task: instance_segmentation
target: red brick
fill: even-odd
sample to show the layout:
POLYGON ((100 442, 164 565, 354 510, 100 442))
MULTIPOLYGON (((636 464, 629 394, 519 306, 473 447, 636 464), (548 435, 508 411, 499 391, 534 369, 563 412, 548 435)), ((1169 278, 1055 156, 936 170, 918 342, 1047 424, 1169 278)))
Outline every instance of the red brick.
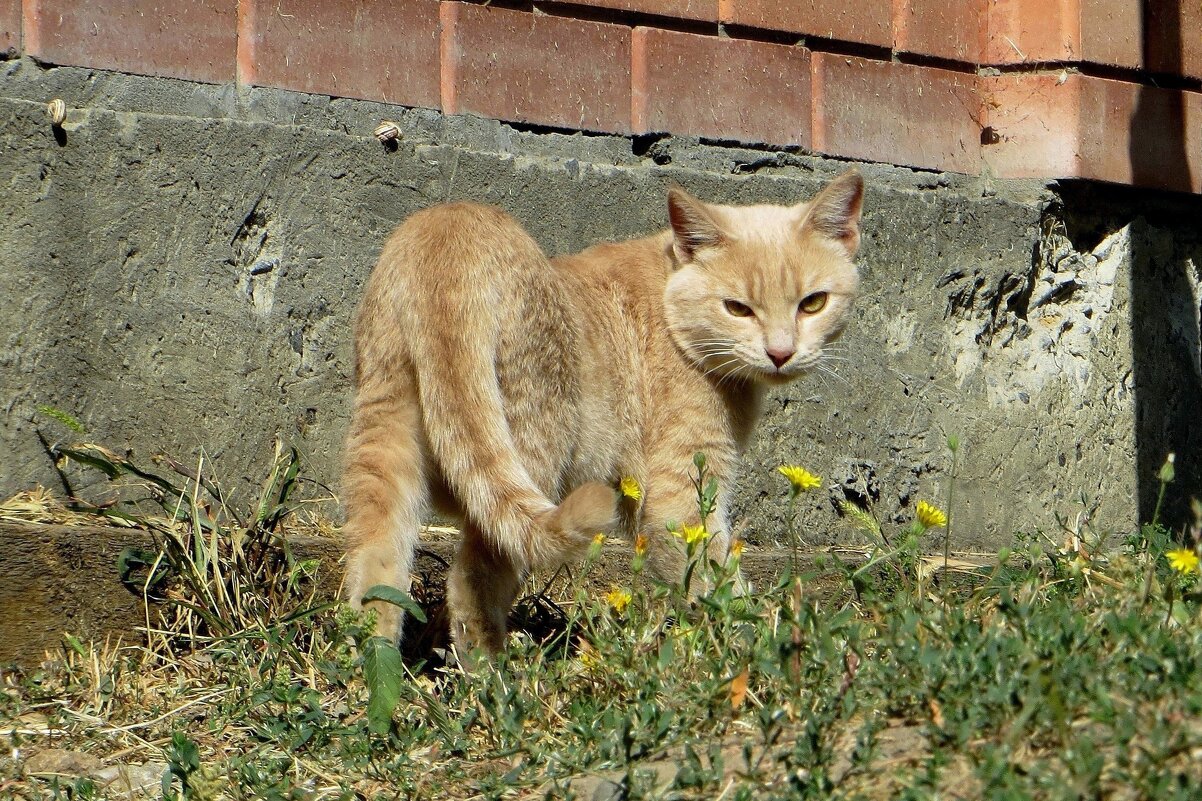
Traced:
POLYGON ((816 151, 850 158, 965 173, 977 173, 980 163, 981 105, 976 75, 939 69, 863 59, 816 52, 812 54, 812 83, 814 100, 812 132, 813 146, 816 151))
POLYGON ((1202 165, 1196 155, 1202 151, 1202 97, 1196 93, 1162 89, 1097 78, 1082 78, 1080 95, 1079 144, 1083 177, 1158 188, 1197 192, 1202 186, 1202 165))
POLYGON ((981 64, 999 65, 1074 60, 1080 49, 1078 0, 973 0, 969 2, 948 3, 944 0, 902 0, 896 6, 894 24, 894 45, 898 50, 981 64))
POLYGON ((846 0, 719 0, 719 15, 722 22, 785 32, 816 36, 838 40, 888 47, 892 45, 892 0, 860 0, 853 2, 846 0))
POLYGON ((1076 177, 1081 173, 1078 133, 1080 75, 1022 74, 981 78, 981 86, 985 107, 985 121, 991 133, 985 140, 983 156, 991 171, 1000 178, 1076 177))
POLYGON ((1138 67, 1142 62, 1142 23, 1141 0, 1081 0, 1081 51, 1083 60, 1095 63, 1131 67, 1138 67))
POLYGON ((1079 0, 993 0, 987 4, 986 37, 980 61, 985 64, 1008 64, 1068 61, 1078 59, 1080 50, 1079 0))
POLYGON ((22 38, 26 52, 44 62, 217 83, 235 80, 236 38, 236 3, 226 0, 196 0, 186 3, 163 0, 25 0, 22 38))
POLYGON ((1148 3, 1146 17, 1140 0, 1081 0, 1082 58, 1089 62, 1134 68, 1145 68, 1151 72, 1202 78, 1202 3, 1195 2, 1165 3, 1148 3))
POLYGON ((996 142, 983 147, 985 160, 996 175, 1005 178, 1085 178, 1155 188, 1197 192, 1202 190, 1202 164, 1189 156, 1202 151, 1202 94, 1142 86, 1126 82, 1076 75, 1041 75, 1025 74, 983 79, 988 109, 987 122, 996 135, 996 142))
POLYGON ((810 52, 800 47, 704 36, 640 27, 633 32, 632 121, 635 132, 663 131, 714 138, 784 145, 810 146, 810 52))
POLYGON ((718 21, 718 0, 545 0, 544 5, 548 7, 567 4, 642 13, 675 18, 703 21, 718 21))
POLYGON ((626 133, 630 131, 631 96, 630 92, 631 32, 627 27, 461 3, 443 3, 443 38, 442 91, 443 111, 453 114, 467 112, 494 118, 572 128, 626 133))
POLYGON ((439 2, 435 0, 240 0, 238 76, 245 83, 327 95, 353 97, 411 106, 438 107, 440 98, 439 75, 439 2))
POLYGON ((1179 3, 1149 3, 1144 27, 1143 66, 1151 72, 1202 78, 1202 2, 1195 0, 1179 3))
MULTIPOLYGON (((1202 79, 1202 2, 1181 2, 1179 9, 1180 13, 1175 36, 1170 36, 1163 52, 1170 53, 1172 44, 1179 43, 1181 55, 1180 59, 1181 69, 1180 74, 1193 78, 1202 79)), ((1162 63, 1156 62, 1151 65, 1154 70, 1162 66, 1162 63)))
POLYGON ((21 52, 21 30, 22 8, 21 0, 1 0, 0 5, 0 56, 15 56, 21 52))
POLYGON ((896 4, 894 23, 894 47, 899 51, 917 53, 955 60, 977 63, 984 49, 986 33, 986 19, 985 0, 949 3, 945 0, 903 0, 896 4))

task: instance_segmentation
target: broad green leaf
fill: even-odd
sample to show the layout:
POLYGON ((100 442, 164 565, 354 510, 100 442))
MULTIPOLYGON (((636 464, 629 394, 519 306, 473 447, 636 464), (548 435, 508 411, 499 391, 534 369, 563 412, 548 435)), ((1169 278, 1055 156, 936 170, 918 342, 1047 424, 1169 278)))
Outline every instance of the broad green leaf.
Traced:
POLYGON ((369 730, 376 734, 387 734, 391 726, 393 713, 399 701, 401 688, 404 676, 401 654, 390 639, 378 636, 369 638, 363 647, 363 666, 364 676, 370 695, 367 711, 369 730))
POLYGON ((362 597, 362 601, 366 602, 375 600, 393 604, 401 608, 418 621, 424 623, 427 619, 421 607, 405 592, 390 585, 378 584, 369 588, 362 597))

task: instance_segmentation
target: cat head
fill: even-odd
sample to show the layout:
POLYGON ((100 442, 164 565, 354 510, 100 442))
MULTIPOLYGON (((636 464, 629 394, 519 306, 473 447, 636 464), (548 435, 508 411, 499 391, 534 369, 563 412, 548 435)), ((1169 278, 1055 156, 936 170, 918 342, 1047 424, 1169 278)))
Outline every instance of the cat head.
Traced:
POLYGON ((712 376, 776 384, 788 382, 819 366, 824 348, 843 332, 859 283, 854 259, 860 240, 859 226, 864 182, 854 169, 834 180, 809 202, 789 207, 766 205, 740 207, 705 204, 673 186, 668 197, 672 233, 671 254, 675 265, 665 290, 665 312, 672 337, 687 356, 712 376))

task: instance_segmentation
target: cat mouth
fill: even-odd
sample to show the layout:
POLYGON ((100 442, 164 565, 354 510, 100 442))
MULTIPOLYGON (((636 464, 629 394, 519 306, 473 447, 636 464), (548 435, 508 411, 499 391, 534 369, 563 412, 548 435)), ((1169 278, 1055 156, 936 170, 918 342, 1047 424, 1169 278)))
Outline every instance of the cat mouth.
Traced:
POLYGON ((767 383, 775 385, 782 385, 793 381, 802 375, 805 371, 796 369, 786 370, 779 368, 773 367, 771 368, 760 368, 760 372, 761 380, 767 383))

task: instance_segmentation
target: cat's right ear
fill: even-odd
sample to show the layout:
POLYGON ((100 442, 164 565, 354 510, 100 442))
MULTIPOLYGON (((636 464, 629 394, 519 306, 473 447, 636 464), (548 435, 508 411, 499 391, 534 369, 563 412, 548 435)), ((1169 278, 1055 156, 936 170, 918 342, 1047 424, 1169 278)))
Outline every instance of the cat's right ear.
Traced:
POLYGON ((675 185, 669 188, 668 196, 669 216, 673 233, 673 249, 678 262, 683 264, 692 260, 697 252, 706 248, 719 246, 724 242, 724 236, 716 221, 704 204, 691 196, 680 187, 675 185))
POLYGON ((802 218, 802 228, 811 230, 842 245, 849 258, 854 256, 860 244, 860 222, 864 190, 863 180, 858 171, 853 169, 844 173, 829 184, 809 202, 802 218))

